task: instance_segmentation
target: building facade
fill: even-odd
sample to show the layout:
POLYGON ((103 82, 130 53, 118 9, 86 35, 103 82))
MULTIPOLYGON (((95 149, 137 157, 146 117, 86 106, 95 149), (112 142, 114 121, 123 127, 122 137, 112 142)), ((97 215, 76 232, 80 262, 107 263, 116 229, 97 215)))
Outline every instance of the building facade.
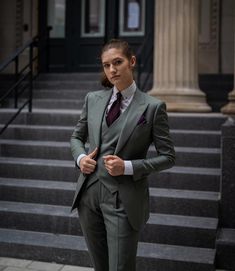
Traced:
POLYGON ((100 72, 99 54, 102 44, 111 38, 122 38, 127 40, 133 47, 136 52, 143 72, 151 74, 147 89, 152 93, 158 89, 156 94, 164 99, 169 103, 169 111, 193 111, 194 102, 190 108, 183 110, 186 100, 188 103, 188 97, 182 100, 182 88, 194 89, 203 91, 189 94, 190 98, 196 95, 204 104, 199 111, 204 112, 219 111, 228 101, 228 94, 233 88, 234 60, 234 31, 235 4, 233 0, 150 0, 88 0, 13 0, 9 1, 3 0, 1 4, 0 45, 0 58, 1 62, 17 48, 21 46, 28 40, 38 34, 42 36, 46 35, 48 27, 51 27, 48 52, 49 61, 40 61, 39 66, 40 70, 54 72, 100 72), (167 93, 172 97, 172 90, 175 94, 175 89, 179 90, 174 100, 180 99, 184 105, 172 106, 167 93))

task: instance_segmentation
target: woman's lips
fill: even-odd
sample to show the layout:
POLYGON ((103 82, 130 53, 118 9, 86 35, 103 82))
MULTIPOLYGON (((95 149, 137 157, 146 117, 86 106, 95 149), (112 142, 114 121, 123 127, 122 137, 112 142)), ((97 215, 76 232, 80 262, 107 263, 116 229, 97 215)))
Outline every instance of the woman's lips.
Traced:
POLYGON ((121 76, 117 75, 114 75, 116 76, 111 77, 111 80, 114 80, 119 78, 121 76))

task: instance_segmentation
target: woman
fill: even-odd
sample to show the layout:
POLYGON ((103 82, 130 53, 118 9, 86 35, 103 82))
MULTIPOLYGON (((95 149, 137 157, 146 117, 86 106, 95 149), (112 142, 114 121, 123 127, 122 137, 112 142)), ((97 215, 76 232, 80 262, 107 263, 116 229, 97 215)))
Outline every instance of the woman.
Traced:
POLYGON ((120 40, 111 40, 102 48, 101 57, 104 72, 103 85, 111 87, 111 89, 88 93, 80 118, 71 138, 71 148, 74 159, 81 172, 78 181, 72 209, 78 208, 79 218, 83 233, 85 237, 91 259, 96 271, 135 271, 135 265, 138 239, 140 230, 149 217, 149 194, 147 177, 150 173, 162 170, 173 166, 175 157, 174 148, 170 138, 165 104, 158 100, 140 91, 133 80, 133 70, 136 64, 136 59, 127 42, 120 40), (147 150, 152 143, 156 146, 156 157, 146 158, 147 150), (89 140, 89 151, 86 155, 85 145, 89 140))

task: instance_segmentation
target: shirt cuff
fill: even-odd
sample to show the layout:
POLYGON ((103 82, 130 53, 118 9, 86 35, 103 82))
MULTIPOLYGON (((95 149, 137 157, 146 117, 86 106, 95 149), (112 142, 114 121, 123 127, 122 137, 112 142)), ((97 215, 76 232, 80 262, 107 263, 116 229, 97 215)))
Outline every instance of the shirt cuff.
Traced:
POLYGON ((133 166, 131 161, 129 161, 125 160, 124 163, 125 168, 124 171, 124 175, 133 175, 133 166))
POLYGON ((80 161, 84 156, 85 158, 86 154, 82 154, 78 156, 77 161, 77 166, 80 167, 80 161))

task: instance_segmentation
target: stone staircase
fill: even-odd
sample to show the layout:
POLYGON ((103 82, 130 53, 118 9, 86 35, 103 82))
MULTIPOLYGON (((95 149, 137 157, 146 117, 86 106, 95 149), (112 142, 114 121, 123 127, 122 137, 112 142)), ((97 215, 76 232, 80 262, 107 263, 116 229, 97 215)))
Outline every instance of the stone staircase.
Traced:
MULTIPOLYGON (((70 214, 70 208, 78 173, 71 156, 69 142, 72 131, 78 119, 85 94, 89 90, 96 90, 99 86, 97 74, 44 74, 39 77, 35 85, 33 114, 23 112, 5 132, 0 140, 0 256, 6 256, 86 266, 91 266, 87 250, 76 213, 70 214)), ((190 271, 214 271, 215 252, 215 244, 218 222, 219 187, 220 173, 220 128, 225 119, 221 114, 193 114, 169 113, 169 119, 171 132, 176 148, 177 158, 175 167, 157 174, 152 174, 149 179, 150 185, 151 217, 141 233, 138 252, 137 271, 143 271, 190 271)), ((15 109, 0 108, 0 123, 4 123, 15 109)), ((150 148, 149 156, 153 155, 154 148, 150 148)))

